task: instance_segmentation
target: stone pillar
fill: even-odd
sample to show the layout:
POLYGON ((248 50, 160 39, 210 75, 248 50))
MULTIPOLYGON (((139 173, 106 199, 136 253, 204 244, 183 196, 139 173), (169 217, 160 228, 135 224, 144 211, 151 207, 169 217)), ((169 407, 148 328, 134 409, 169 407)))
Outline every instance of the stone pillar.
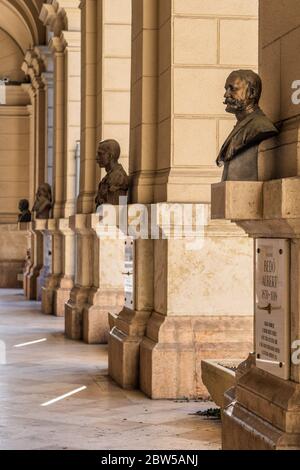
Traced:
POLYGON ((95 223, 100 217, 92 214, 95 209, 95 195, 98 184, 103 175, 97 168, 95 158, 98 141, 108 138, 116 139, 121 144, 121 162, 127 170, 128 162, 130 91, 130 68, 131 58, 130 47, 131 17, 130 0, 81 1, 82 19, 82 100, 80 179, 80 190, 77 205, 77 212, 89 215, 85 217, 78 215, 74 219, 82 224, 77 230, 76 257, 76 278, 78 282, 70 294, 70 301, 66 307, 66 328, 70 337, 82 337, 87 342, 106 342, 108 328, 107 311, 114 312, 122 307, 123 289, 123 282, 120 278, 120 249, 114 240, 102 240, 96 235, 97 229, 95 223), (85 258, 90 251, 92 242, 97 254, 94 258, 94 265, 92 273, 88 273, 85 258), (102 268, 110 264, 110 271, 106 274, 102 268), (77 327, 80 323, 83 327, 83 331, 79 332, 77 327), (114 262, 110 261, 114 252, 116 257, 114 262))
POLYGON ((23 288, 25 297, 27 298, 27 278, 29 275, 33 264, 32 261, 32 243, 31 234, 29 230, 29 223, 19 223, 18 225, 18 229, 26 232, 26 243, 27 247, 26 252, 25 265, 23 273, 23 288))
MULTIPOLYGON (((26 85, 26 89, 27 91, 31 90, 30 94, 32 105, 27 106, 29 113, 30 128, 29 157, 29 200, 30 208, 32 208, 34 202, 35 194, 34 170, 35 160, 35 141, 34 137, 35 129, 35 120, 34 116, 35 108, 33 98, 32 88, 26 85)), ((28 231, 28 245, 30 248, 30 258, 28 261, 27 268, 24 273, 23 284, 25 297, 28 298, 29 294, 28 290, 29 284, 28 278, 32 270, 34 263, 34 241, 31 233, 29 229, 29 224, 27 225, 28 231)))
POLYGON ((34 221, 29 224, 29 232, 31 233, 32 245, 32 261, 33 263, 29 274, 27 277, 27 281, 26 296, 28 300, 38 300, 39 293, 38 292, 38 285, 37 280, 40 274, 43 264, 43 236, 41 232, 36 225, 36 221, 34 221))
POLYGON ((82 42, 81 57, 81 140, 80 185, 79 196, 77 200, 77 211, 80 213, 92 213, 94 209, 94 204, 96 184, 95 172, 96 136, 97 96, 97 4, 97 0, 82 0, 80 5, 81 9, 82 42))
POLYGON ((58 218, 63 215, 64 152, 64 83, 65 79, 64 62, 64 45, 61 38, 53 37, 50 42, 49 46, 53 54, 54 60, 54 105, 53 140, 54 148, 53 171, 53 195, 54 201, 53 212, 53 219, 48 221, 48 230, 51 236, 52 244, 52 269, 42 290, 42 311, 46 314, 54 314, 54 298, 61 274, 62 264, 61 259, 62 255, 63 243, 62 235, 58 230, 58 218))
POLYGON ((260 26, 260 73, 263 84, 262 110, 281 128, 280 135, 261 144, 259 162, 262 182, 228 182, 214 185, 212 191, 212 213, 214 217, 236 220, 249 236, 256 239, 256 258, 257 286, 255 298, 255 323, 257 327, 254 345, 255 352, 242 373, 238 373, 234 395, 223 412, 222 440, 224 449, 254 450, 300 449, 300 422, 299 399, 300 388, 299 341, 300 336, 299 283, 299 239, 300 203, 298 195, 300 190, 299 165, 299 106, 294 81, 299 78, 300 68, 295 51, 300 43, 300 6, 298 2, 274 2, 268 0, 260 2, 259 20, 260 26), (272 252, 278 244, 283 245, 269 265, 268 261, 261 267, 259 245, 268 243, 268 252, 272 252), (264 280, 265 299, 260 298, 260 279, 264 280), (269 287, 273 287, 279 297, 268 296, 269 287), (259 330, 262 317, 264 322, 264 331, 259 330), (283 265, 279 260, 287 258, 283 265))
POLYGON ((75 235, 69 227, 69 217, 75 213, 76 197, 76 162, 75 157, 76 143, 80 137, 80 68, 81 36, 79 31, 74 32, 64 32, 65 53, 65 86, 64 99, 65 103, 64 126, 64 153, 65 157, 64 166, 64 218, 59 220, 59 228, 63 238, 63 243, 62 250, 63 254, 62 275, 57 289, 55 294, 54 313, 58 315, 64 315, 64 308, 74 284, 75 266, 75 235))
MULTIPOLYGON (((45 157, 46 147, 45 143, 46 127, 46 109, 44 84, 41 78, 41 74, 44 69, 43 63, 39 61, 34 51, 27 51, 24 62, 22 65, 22 69, 31 80, 31 85, 27 88, 32 104, 34 112, 32 116, 31 126, 31 130, 34 141, 32 148, 30 160, 30 181, 33 185, 34 193, 30 197, 34 200, 36 190, 40 184, 44 182, 45 166, 45 157)), ((35 249, 33 256, 37 255, 39 259, 33 258, 33 264, 31 273, 27 277, 28 294, 30 299, 41 300, 41 287, 44 281, 45 275, 43 268, 43 261, 40 262, 40 253, 44 251, 43 235, 38 233, 33 242, 35 249), (38 270, 42 271, 41 274, 38 270)))
MULTIPOLYGON (((93 32, 84 31, 87 49, 91 41, 96 41, 97 47, 97 54, 92 60, 96 60, 97 72, 95 87, 97 108, 95 114, 87 115, 87 107, 83 113, 83 152, 81 168, 91 168, 93 172, 93 198, 91 212, 95 210, 94 202, 95 190, 100 180, 104 175, 96 166, 95 158, 96 148, 101 140, 112 138, 118 141, 121 147, 120 163, 128 170, 129 136, 131 49, 130 45, 131 31, 131 0, 101 0, 97 5, 82 3, 83 16, 86 20, 87 27, 92 27, 87 18, 94 12, 96 20, 96 26, 93 32), (93 148, 93 153, 86 153, 93 148), (90 120, 93 115, 96 121, 90 120)), ((86 301, 84 312, 84 340, 88 342, 106 342, 108 326, 107 311, 114 313, 122 308, 124 297, 124 291, 123 280, 120 275, 122 252, 124 258, 124 245, 115 240, 101 240, 100 231, 96 237, 94 221, 100 216, 89 215, 88 222, 95 239, 95 245, 98 255, 95 259, 93 287, 86 301), (103 267, 110 265, 109 273, 104 274, 103 267), (116 257, 114 263, 111 259, 114 252, 116 257)), ((93 88, 93 83, 88 71, 92 68, 90 63, 86 63, 83 76, 83 81, 89 79, 91 83, 86 83, 83 100, 88 105, 90 99, 89 94, 93 88)), ((88 179, 89 170, 85 170, 81 183, 85 188, 85 196, 87 202, 90 193, 88 179)), ((79 198, 79 206, 82 201, 82 189, 79 198)), ((82 255, 78 251, 77 258, 82 255)))
MULTIPOLYGON (((157 101, 155 97, 157 90, 157 75, 158 71, 157 52, 158 43, 157 20, 158 4, 157 0, 150 2, 146 0, 137 1, 133 0, 132 5, 132 55, 131 78, 131 108, 130 131, 130 149, 129 168, 132 179, 131 198, 133 202, 149 203, 153 202, 155 167, 155 151, 157 140, 157 101)), ((109 374, 120 385, 125 388, 137 387, 139 382, 139 346, 145 330, 146 323, 151 313, 153 302, 153 240, 135 240, 134 310, 125 306, 118 316, 110 315, 109 358, 109 374)))
MULTIPOLYGON (((136 296, 144 279, 148 279, 147 296, 136 302, 135 309, 124 309, 116 320, 110 336, 109 369, 112 376, 121 385, 129 388, 139 386, 151 398, 166 398, 195 397, 207 393, 201 379, 201 358, 217 358, 246 357, 252 340, 252 243, 234 224, 210 222, 210 184, 220 179, 220 172, 215 165, 216 155, 225 135, 235 124, 226 115, 222 104, 226 77, 232 69, 257 68, 257 1, 241 8, 237 4, 220 2, 158 2, 157 1, 133 1, 131 129, 129 166, 133 181, 132 202, 152 203, 156 212, 161 210, 161 203, 165 203, 165 210, 172 212, 174 203, 191 204, 203 214, 201 233, 189 233, 184 237, 136 241, 135 276, 136 296), (239 289, 240 297, 233 302, 229 289, 239 289), (244 35, 243 51, 236 48, 242 30, 244 35), (219 295, 222 291, 224 295, 222 302, 219 295), (142 263, 145 258, 152 262, 142 263), (162 380, 167 375, 171 380, 162 380)), ((172 223, 158 225, 164 233, 173 232, 177 226, 172 223)))
POLYGON ((68 300, 74 279, 74 234, 69 228, 68 217, 75 213, 75 193, 76 181, 75 154, 76 142, 79 138, 80 126, 80 49, 81 42, 80 31, 80 19, 79 0, 71 1, 48 1, 49 5, 43 5, 40 17, 43 22, 54 34, 50 42, 50 46, 54 56, 54 157, 53 172, 54 200, 53 221, 49 222, 53 230, 52 244, 53 262, 53 270, 45 290, 43 311, 60 316, 64 316, 64 304, 68 300))
POLYGON ((54 293, 53 313, 57 316, 64 316, 65 305, 69 298, 71 290, 74 284, 75 262, 75 237, 74 233, 70 228, 68 218, 58 219, 58 232, 61 241, 61 236, 63 237, 62 252, 63 257, 60 269, 62 270, 63 275, 59 276, 58 286, 54 293))
POLYGON ((76 234, 76 244, 77 258, 75 278, 75 286, 72 288, 69 299, 65 305, 65 333, 68 338, 78 340, 83 338, 83 310, 93 283, 94 244, 94 239, 93 232, 87 225, 87 214, 77 214, 69 218, 70 229, 76 234))

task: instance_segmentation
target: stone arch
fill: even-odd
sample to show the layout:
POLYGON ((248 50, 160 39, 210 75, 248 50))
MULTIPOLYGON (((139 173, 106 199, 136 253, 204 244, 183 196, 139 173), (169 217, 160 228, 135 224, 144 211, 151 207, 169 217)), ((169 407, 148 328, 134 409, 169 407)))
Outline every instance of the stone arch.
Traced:
POLYGON ((6 77, 11 81, 16 82, 20 82, 24 81, 25 76, 21 69, 22 64, 24 55, 22 50, 19 45, 6 31, 0 29, 0 79, 6 77))

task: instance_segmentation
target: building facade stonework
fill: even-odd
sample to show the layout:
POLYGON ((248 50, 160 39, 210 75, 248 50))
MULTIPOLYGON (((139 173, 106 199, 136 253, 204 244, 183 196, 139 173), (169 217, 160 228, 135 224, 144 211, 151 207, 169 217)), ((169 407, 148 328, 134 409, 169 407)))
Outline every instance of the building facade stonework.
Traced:
POLYGON ((257 273, 257 239, 288 239, 291 267, 288 328, 290 341, 299 339, 298 264, 298 185, 299 169, 298 106, 291 96, 300 77, 299 62, 295 53, 299 41, 300 7, 297 0, 62 0, 14 1, 10 9, 5 0, 1 1, 0 40, 7 52, 0 52, 0 79, 5 91, 0 107, 0 288, 23 286, 27 300, 39 300, 42 314, 64 317, 64 333, 67 339, 93 344, 108 344, 108 375, 123 389, 139 389, 152 399, 195 399, 209 396, 202 378, 201 361, 233 360, 242 363, 237 372, 235 388, 225 395, 223 418, 223 448, 273 448, 300 447, 298 419, 299 367, 291 363, 289 376, 285 381, 257 367, 256 347, 257 309, 254 278, 257 273), (223 171, 215 165, 218 154, 225 158, 223 143, 236 125, 235 115, 226 113, 223 99, 226 80, 233 70, 252 70, 261 76, 263 87, 261 107, 277 128, 254 150, 257 171, 251 181, 221 181, 223 171), (31 221, 18 221, 19 200, 26 200, 33 211, 31 221), (117 157, 108 149, 104 157, 99 154, 102 141, 118 142, 120 150, 117 157), (49 188, 48 216, 39 208, 41 188, 49 188), (274 386, 282 391, 282 401, 271 395, 274 386), (100 164, 103 158, 114 164, 100 164), (178 235, 184 224, 184 236, 178 235), (190 209, 190 219, 183 219, 190 209))

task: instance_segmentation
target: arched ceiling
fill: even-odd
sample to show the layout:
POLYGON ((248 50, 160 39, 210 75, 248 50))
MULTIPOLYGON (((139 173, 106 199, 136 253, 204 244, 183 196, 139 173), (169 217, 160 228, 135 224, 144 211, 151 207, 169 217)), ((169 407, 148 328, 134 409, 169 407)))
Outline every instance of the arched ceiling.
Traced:
POLYGON ((11 36, 18 45, 24 54, 29 49, 36 45, 43 44, 45 43, 45 29, 40 20, 39 19, 39 14, 44 0, 0 0, 0 28, 11 36))
POLYGON ((7 77, 11 81, 17 82, 21 82, 25 80, 25 75, 21 68, 24 57, 23 53, 19 46, 8 33, 0 29, 0 79, 7 77))

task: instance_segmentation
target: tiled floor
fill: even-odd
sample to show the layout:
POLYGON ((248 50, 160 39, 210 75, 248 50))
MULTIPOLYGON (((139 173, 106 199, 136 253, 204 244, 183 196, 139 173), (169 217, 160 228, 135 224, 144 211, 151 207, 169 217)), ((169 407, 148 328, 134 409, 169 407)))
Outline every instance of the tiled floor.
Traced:
POLYGON ((198 411, 211 407, 213 403, 164 401, 151 401, 138 391, 123 391, 107 376, 107 346, 90 346, 83 343, 65 339, 63 333, 63 319, 43 315, 40 311, 40 303, 25 301, 21 291, 0 290, 0 341, 5 342, 6 352, 6 364, 0 365, 0 449, 173 449, 220 449, 220 422, 208 420, 194 414, 198 411), (48 406, 42 407, 41 404, 82 386, 87 386, 85 390, 48 406), (47 337, 47 341, 18 348, 13 347, 17 344, 38 340, 47 337))

